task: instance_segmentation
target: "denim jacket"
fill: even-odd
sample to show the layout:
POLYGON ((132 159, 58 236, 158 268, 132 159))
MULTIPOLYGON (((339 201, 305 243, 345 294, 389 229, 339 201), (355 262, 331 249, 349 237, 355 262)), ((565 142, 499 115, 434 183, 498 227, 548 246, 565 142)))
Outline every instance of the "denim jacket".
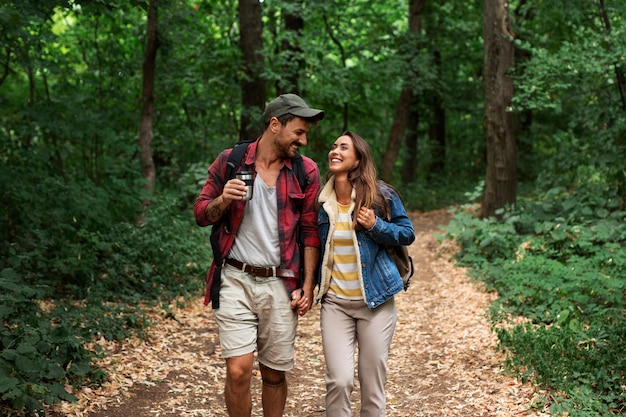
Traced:
MULTIPOLYGON (((389 207, 391 222, 381 217, 381 213, 376 212, 376 223, 370 230, 353 231, 353 241, 358 248, 357 255, 357 263, 361 266, 358 272, 362 290, 368 308, 373 309, 384 303, 403 289, 403 283, 395 265, 385 249, 385 245, 409 245, 416 239, 412 223, 398 194, 390 187, 380 182, 379 187, 386 199, 389 207)), ((317 274, 318 293, 315 301, 319 303, 328 290, 333 266, 333 241, 332 237, 336 226, 337 212, 337 201, 334 189, 334 177, 330 177, 317 199, 321 205, 318 215, 319 234, 321 242, 321 264, 317 274)), ((355 205, 353 188, 352 200, 349 211, 352 218, 355 205)))

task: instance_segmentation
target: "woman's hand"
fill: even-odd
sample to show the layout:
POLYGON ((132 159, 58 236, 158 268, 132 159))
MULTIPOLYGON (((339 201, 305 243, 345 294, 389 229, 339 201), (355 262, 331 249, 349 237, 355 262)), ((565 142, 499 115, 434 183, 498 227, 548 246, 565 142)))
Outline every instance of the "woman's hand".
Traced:
POLYGON ((376 216, 373 209, 365 207, 361 207, 357 215, 357 221, 364 229, 368 230, 374 227, 376 223, 376 216))
POLYGON ((312 308, 313 300, 313 289, 310 285, 308 286, 305 285, 304 288, 294 290, 291 295, 292 297, 291 305, 292 309, 296 310, 299 315, 303 316, 312 308))

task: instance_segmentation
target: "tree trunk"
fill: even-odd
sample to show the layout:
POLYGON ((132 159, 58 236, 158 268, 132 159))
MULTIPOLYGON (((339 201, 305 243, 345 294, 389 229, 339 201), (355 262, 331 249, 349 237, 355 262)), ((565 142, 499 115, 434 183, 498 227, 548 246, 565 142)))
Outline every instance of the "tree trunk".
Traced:
MULTIPOLYGON (((154 96, 154 84, 156 60, 156 55, 159 44, 157 32, 157 24, 158 20, 156 0, 150 0, 148 8, 147 37, 146 50, 143 65, 143 85, 142 96, 141 123, 139 136, 140 158, 142 174, 146 181, 145 187, 151 194, 154 190, 155 184, 155 167, 152 154, 151 145, 153 134, 152 128, 153 120, 154 96)), ((144 209, 151 205, 151 200, 147 199, 143 202, 144 209)), ((143 219, 139 217, 138 222, 141 223, 143 219)))
MULTIPOLYGON (((622 110, 626 110, 626 77, 624 73, 623 68, 617 63, 613 64, 616 77, 616 84, 620 97, 622 110)), ((611 24, 611 20, 607 12, 604 0, 599 0, 599 9, 600 17, 603 23, 605 30, 610 36, 612 29, 611 24)), ((610 42, 609 47, 613 46, 610 42)))
MULTIPOLYGON (((326 13, 323 13, 323 18, 326 30, 328 35, 331 40, 337 47, 340 53, 342 65, 344 69, 347 68, 347 55, 343 46, 339 39, 335 35, 326 13)), ((343 125, 341 130, 342 132, 348 130, 349 110, 349 104, 346 99, 343 103, 343 125)))
MULTIPOLYGON (((516 150, 519 157, 517 163, 523 167, 527 167, 532 164, 536 157, 533 142, 536 135, 533 135, 531 131, 534 119, 534 110, 527 108, 523 108, 516 116, 515 126, 516 144, 516 150)), ((509 10, 509 14, 513 16, 515 21, 519 24, 524 26, 531 23, 536 14, 532 7, 528 7, 528 2, 533 0, 521 0, 513 10, 509 10)), ((532 58, 532 52, 526 48, 515 48, 514 59, 516 64, 515 73, 515 77, 523 77, 525 70, 525 63, 529 62, 532 58)), ((522 168, 520 175, 526 175, 526 178, 518 175, 518 180, 529 180, 533 178, 534 174, 532 170, 522 168)), ((525 42, 524 35, 516 35, 516 39, 525 42)))
MULTIPOLYGON (((396 111, 387 144, 386 151, 383 158, 381 173, 381 178, 387 181, 390 181, 408 123, 411 103, 413 102, 413 92, 411 87, 412 83, 411 80, 406 80, 405 85, 401 93, 396 107, 396 111)), ((409 5, 409 32, 416 35, 420 33, 421 29, 421 15, 425 4, 425 0, 410 0, 409 5)), ((417 137, 415 137, 415 146, 417 146, 417 137)), ((419 46, 415 45, 416 49, 419 46)))
POLYGON ((277 94, 293 93, 300 95, 299 86, 299 75, 304 67, 305 63, 303 52, 299 45, 300 40, 304 26, 304 22, 301 16, 302 0, 286 0, 290 7, 290 12, 286 13, 283 19, 286 35, 281 44, 281 52, 284 56, 287 63, 282 70, 284 75, 277 83, 277 94))
POLYGON ((262 32, 262 12, 259 0, 240 0, 238 4, 240 35, 240 47, 243 59, 243 76, 240 82, 242 93, 242 108, 240 132, 240 139, 254 139, 262 132, 263 128, 260 115, 264 109, 267 93, 266 83, 262 76, 264 69, 264 58, 262 52, 263 43, 262 32))
MULTIPOLYGON (((431 98, 431 105, 433 116, 433 120, 429 127, 429 138, 432 148, 432 158, 433 162, 429 170, 429 178, 432 179, 437 175, 443 174, 445 168, 446 152, 446 136, 445 109, 443 106, 441 97, 439 91, 433 91, 431 98)), ((441 78, 441 54, 439 50, 433 51, 433 60, 435 64, 437 72, 441 78)))
POLYGON ((496 215, 497 210, 503 208, 508 204, 515 204, 517 183, 516 176, 516 146, 513 131, 513 115, 510 109, 513 92, 513 81, 509 73, 514 64, 514 47, 511 39, 513 35, 509 26, 507 4, 506 0, 484 0, 483 19, 485 115, 484 124, 486 141, 487 163, 485 186, 481 208, 481 217, 488 217, 496 215))
POLYGON ((386 151, 383 158, 381 173, 381 178, 386 181, 390 181, 393 173, 396 160, 399 153, 399 149, 407 126, 411 103, 413 98, 413 93, 411 88, 404 88, 401 92, 400 97, 396 106, 396 111, 387 144, 386 151))
POLYGON ((401 174, 401 180, 402 184, 410 184, 415 182, 417 177, 417 170, 418 160, 417 156, 418 150, 418 131, 420 119, 419 104, 419 99, 413 94, 413 99, 409 109, 408 120, 405 137, 405 149, 401 174))

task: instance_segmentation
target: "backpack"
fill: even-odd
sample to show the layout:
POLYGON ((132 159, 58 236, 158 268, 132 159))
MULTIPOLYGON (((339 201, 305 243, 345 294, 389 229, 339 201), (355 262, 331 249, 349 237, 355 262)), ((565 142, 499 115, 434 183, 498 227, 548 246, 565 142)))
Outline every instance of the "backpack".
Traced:
POLYGON ((414 267, 412 257, 408 254, 408 250, 407 246, 388 246, 387 249, 389 255, 394 262, 403 281, 404 287, 404 291, 407 291, 410 285, 411 278, 414 273, 414 267))
MULTIPOLYGON (((396 246, 389 245, 385 247, 390 257, 394 262, 402 279, 404 286, 404 291, 407 291, 410 285, 412 277, 414 273, 414 266, 412 257, 408 254, 408 247, 404 245, 396 246)), ((387 210, 387 220, 391 222, 391 214, 389 210, 387 210)))
MULTIPOLYGON (((213 310, 219 308, 219 291, 221 283, 221 272, 223 261, 223 256, 220 251, 219 244, 219 231, 222 224, 227 219, 223 219, 213 225, 211 231, 210 240, 215 266, 214 272, 212 276, 207 276, 207 285, 209 288, 213 310)), ((235 176, 238 167, 240 166, 249 144, 256 140, 244 140, 236 143, 233 147, 228 159, 226 169, 226 174, 223 180, 224 184, 235 176)), ((298 151, 292 159, 292 165, 294 173, 299 183, 301 189, 303 192, 309 183, 309 179, 305 175, 302 157, 298 151)), ((298 223, 296 231, 296 238, 299 248, 300 256, 299 275, 303 278, 304 268, 304 252, 303 237, 298 223)))

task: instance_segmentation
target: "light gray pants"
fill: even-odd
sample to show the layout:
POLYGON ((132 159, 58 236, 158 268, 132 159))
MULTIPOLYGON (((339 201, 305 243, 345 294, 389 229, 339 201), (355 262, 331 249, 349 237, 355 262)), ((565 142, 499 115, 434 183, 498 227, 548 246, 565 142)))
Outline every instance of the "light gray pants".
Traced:
POLYGON ((386 404, 385 386, 387 375, 387 362, 389 349, 395 328, 397 316, 395 302, 393 298, 371 311, 362 300, 358 301, 344 300, 328 293, 322 301, 321 310, 321 333, 326 365, 326 417, 351 417, 350 395, 354 388, 355 356, 355 349, 358 345, 358 374, 361 391, 361 417, 378 417, 385 416, 386 404))

